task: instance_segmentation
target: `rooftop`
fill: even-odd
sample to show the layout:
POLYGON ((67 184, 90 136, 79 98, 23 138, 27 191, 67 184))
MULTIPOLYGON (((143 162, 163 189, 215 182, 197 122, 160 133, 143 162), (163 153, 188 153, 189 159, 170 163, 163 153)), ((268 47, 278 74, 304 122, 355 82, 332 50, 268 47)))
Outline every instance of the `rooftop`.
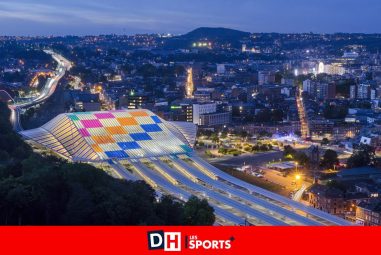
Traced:
POLYGON ((101 161, 111 159, 137 158, 152 157, 167 155, 183 154, 191 151, 190 147, 172 131, 174 127, 151 112, 147 110, 117 110, 115 111, 69 113, 60 115, 44 125, 40 128, 20 132, 23 136, 53 150, 64 157, 77 161, 101 161))
POLYGON ((381 170, 376 168, 370 167, 358 167, 360 168, 345 169, 341 171, 337 174, 338 177, 345 178, 360 176, 364 176, 369 175, 367 176, 374 175, 381 175, 381 170))
POLYGON ((318 184, 314 184, 309 188, 309 192, 310 192, 319 196, 322 196, 328 198, 342 198, 344 197, 344 193, 339 189, 325 185, 318 184))

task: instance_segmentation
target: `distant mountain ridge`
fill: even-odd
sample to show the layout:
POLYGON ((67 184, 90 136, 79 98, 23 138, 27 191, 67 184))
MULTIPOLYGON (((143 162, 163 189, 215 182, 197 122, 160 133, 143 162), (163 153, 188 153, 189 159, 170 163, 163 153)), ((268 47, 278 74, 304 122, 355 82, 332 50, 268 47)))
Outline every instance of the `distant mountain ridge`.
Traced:
POLYGON ((239 40, 244 38, 250 36, 250 33, 232 29, 219 27, 215 28, 209 27, 200 27, 179 37, 190 39, 198 40, 203 38, 207 38, 212 40, 221 39, 219 40, 228 39, 239 39, 239 40))

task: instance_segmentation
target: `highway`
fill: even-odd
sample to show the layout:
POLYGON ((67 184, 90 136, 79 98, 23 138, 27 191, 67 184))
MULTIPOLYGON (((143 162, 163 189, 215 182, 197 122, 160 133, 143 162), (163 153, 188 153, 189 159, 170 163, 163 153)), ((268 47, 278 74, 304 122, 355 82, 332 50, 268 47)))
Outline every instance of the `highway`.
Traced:
POLYGON ((44 87, 38 96, 31 99, 26 102, 18 103, 13 104, 8 106, 12 110, 11 117, 11 122, 13 126, 14 130, 18 132, 23 130, 21 125, 20 116, 24 110, 41 103, 48 99, 55 91, 58 84, 62 77, 65 75, 66 71, 70 69, 72 65, 71 62, 66 59, 62 56, 50 50, 44 50, 44 52, 51 55, 54 60, 58 63, 54 76, 52 78, 48 78, 44 87))

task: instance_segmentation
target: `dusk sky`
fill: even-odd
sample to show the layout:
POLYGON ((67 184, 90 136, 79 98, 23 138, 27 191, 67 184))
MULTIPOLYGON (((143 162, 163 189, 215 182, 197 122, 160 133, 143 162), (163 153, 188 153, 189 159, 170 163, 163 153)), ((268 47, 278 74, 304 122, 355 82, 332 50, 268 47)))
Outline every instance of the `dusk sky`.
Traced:
POLYGON ((317 0, 313 1, 303 0, 137 0, 50 0, 30 1, 26 0, 8 1, 0 1, 0 35, 63 35, 72 34, 76 35, 101 34, 128 34, 153 32, 158 33, 185 33, 200 26, 223 27, 233 28, 251 32, 310 32, 321 33, 348 32, 381 33, 381 0, 317 0))

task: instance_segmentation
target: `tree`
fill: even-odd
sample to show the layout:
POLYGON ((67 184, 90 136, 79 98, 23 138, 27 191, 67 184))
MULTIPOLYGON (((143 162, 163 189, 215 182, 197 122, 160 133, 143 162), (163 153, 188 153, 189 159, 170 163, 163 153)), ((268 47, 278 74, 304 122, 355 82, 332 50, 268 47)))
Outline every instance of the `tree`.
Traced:
POLYGON ((0 206, 4 211, 1 213, 6 216, 4 219, 6 223, 13 225, 22 225, 24 217, 28 217, 28 213, 30 212, 30 206, 34 199, 34 193, 31 187, 27 185, 22 184, 19 179, 13 178, 8 178, 0 183, 1 188, 0 193, 1 202, 0 206))
POLYGON ((4 162, 8 161, 10 157, 9 156, 9 155, 6 151, 2 150, 0 150, 0 162, 4 162))
POLYGON ((156 75, 157 71, 156 67, 154 65, 150 64, 144 64, 144 65, 140 67, 137 71, 137 73, 145 78, 151 77, 156 75))
POLYGON ((280 72, 276 72, 275 75, 275 82, 276 84, 280 84, 282 80, 283 77, 281 73, 280 72))
POLYGON ((291 157, 289 156, 294 157, 296 155, 296 151, 292 146, 288 145, 286 145, 285 147, 284 145, 283 157, 291 157))
POLYGON ((249 133, 247 131, 243 130, 239 133, 239 135, 242 139, 246 139, 249 135, 249 133))
POLYGON ((375 150, 372 146, 364 144, 361 144, 355 151, 347 161, 347 167, 350 168, 360 167, 367 166, 373 166, 375 162, 375 150))
POLYGON ((221 133, 220 139, 221 138, 222 139, 226 139, 227 137, 227 133, 228 132, 224 131, 222 132, 221 133))
POLYGON ((328 145, 329 144, 329 140, 327 138, 323 138, 321 142, 321 145, 328 145))
POLYGON ((333 105, 329 104, 325 106, 323 114, 326 119, 343 119, 348 113, 348 108, 347 106, 339 105, 333 105))
POLYGON ((261 130, 258 134, 258 136, 259 138, 264 137, 270 137, 273 135, 271 133, 265 130, 261 130))
POLYGON ((10 111, 4 102, 0 102, 0 134, 6 134, 12 131, 12 127, 10 122, 9 121, 10 115, 10 111))
POLYGON ((163 196, 159 204, 157 204, 156 208, 156 212, 159 217, 163 222, 159 225, 182 225, 184 221, 184 205, 178 202, 174 201, 172 197, 168 196, 163 196))
POLYGON ((215 133, 213 133, 210 138, 212 141, 212 142, 217 144, 219 142, 219 138, 217 134, 215 133))
POLYGON ((218 149, 218 153, 226 155, 224 154, 227 154, 228 150, 227 148, 226 148, 222 147, 218 149))
POLYGON ((261 123, 266 123, 271 121, 272 115, 271 111, 267 108, 259 110, 255 116, 255 121, 261 123))
POLYGON ((279 109, 273 109, 275 110, 271 111, 271 121, 276 122, 282 121, 283 120, 283 116, 284 116, 283 110, 279 109))
POLYGON ((214 224, 215 220, 214 209, 208 203, 205 199, 200 200, 200 199, 194 196, 191 196, 184 206, 184 214, 185 224, 188 225, 196 225, 200 226, 205 225, 210 225, 214 224))
POLYGON ((327 168, 331 168, 339 162, 338 157, 338 155, 336 151, 329 149, 327 150, 326 150, 323 156, 321 163, 322 166, 327 168))
POLYGON ((268 151, 269 150, 269 146, 266 144, 261 144, 259 148, 261 152, 262 151, 268 151))
POLYGON ((310 159, 309 158, 306 154, 307 153, 301 152, 297 152, 299 153, 296 153, 294 157, 295 159, 299 164, 299 165, 304 166, 308 165, 310 163, 310 159))

